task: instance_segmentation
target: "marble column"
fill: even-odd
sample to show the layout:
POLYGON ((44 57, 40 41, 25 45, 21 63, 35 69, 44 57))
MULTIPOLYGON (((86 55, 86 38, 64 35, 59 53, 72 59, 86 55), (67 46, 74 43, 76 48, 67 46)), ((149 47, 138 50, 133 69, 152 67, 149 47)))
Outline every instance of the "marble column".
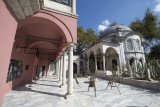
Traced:
POLYGON ((70 95, 73 93, 73 49, 74 45, 75 44, 71 43, 69 44, 68 45, 68 55, 69 53, 68 58, 68 79, 67 90, 67 94, 70 95))
POLYGON ((63 68, 62 70, 63 66, 63 56, 61 56, 60 59, 60 72, 59 81, 62 81, 62 72, 63 68))
POLYGON ((58 59, 56 62, 56 75, 58 79, 58 59))
POLYGON ((60 73, 61 69, 60 62, 60 57, 58 63, 58 69, 59 67, 58 71, 59 69, 59 80, 60 82, 60 77, 61 71, 60 73))
POLYGON ((136 74, 137 70, 137 59, 134 59, 134 74, 136 74))
POLYGON ((97 56, 95 56, 95 70, 97 70, 97 56))
POLYGON ((127 60, 129 69, 130 74, 130 78, 133 78, 132 71, 132 69, 129 62, 129 59, 127 59, 128 61, 127 60))
POLYGON ((106 71, 105 62, 105 54, 102 54, 103 58, 103 71, 106 71))
POLYGON ((65 85, 66 81, 66 53, 64 53, 63 58, 63 66, 62 79, 62 85, 65 85))
POLYGON ((90 73, 90 69, 89 67, 90 63, 89 65, 90 60, 88 56, 87 61, 87 73, 89 76, 90 73))
POLYGON ((59 79, 59 58, 57 61, 57 79, 59 79))
POLYGON ((72 4, 71 2, 72 6, 72 13, 76 14, 76 0, 72 0, 72 4))

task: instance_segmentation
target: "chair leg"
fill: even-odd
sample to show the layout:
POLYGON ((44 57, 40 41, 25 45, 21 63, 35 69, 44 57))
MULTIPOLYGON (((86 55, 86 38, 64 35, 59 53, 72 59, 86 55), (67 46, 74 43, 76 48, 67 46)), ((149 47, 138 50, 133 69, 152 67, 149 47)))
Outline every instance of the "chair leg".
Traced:
POLYGON ((106 88, 107 89, 109 85, 109 83, 106 88))
POLYGON ((121 94, 121 93, 116 83, 115 84, 116 86, 120 94, 121 94))
POLYGON ((96 98, 96 87, 94 87, 95 96, 96 98))
POLYGON ((88 93, 89 91, 89 86, 88 88, 88 93))

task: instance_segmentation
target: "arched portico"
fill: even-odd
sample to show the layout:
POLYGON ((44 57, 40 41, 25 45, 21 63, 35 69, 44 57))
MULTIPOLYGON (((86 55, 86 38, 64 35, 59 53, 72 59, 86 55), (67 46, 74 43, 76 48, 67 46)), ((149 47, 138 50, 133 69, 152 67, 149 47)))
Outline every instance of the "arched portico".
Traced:
POLYGON ((119 57, 118 53, 117 52, 114 48, 110 47, 108 48, 107 48, 105 53, 106 63, 106 69, 109 70, 113 70, 115 67, 119 67, 120 66, 119 57))
POLYGON ((101 48, 97 48, 99 49, 96 49, 96 64, 94 65, 97 65, 97 70, 103 70, 103 63, 102 52, 101 48))
POLYGON ((96 73, 95 72, 95 56, 93 51, 91 51, 89 55, 89 72, 92 74, 96 73))

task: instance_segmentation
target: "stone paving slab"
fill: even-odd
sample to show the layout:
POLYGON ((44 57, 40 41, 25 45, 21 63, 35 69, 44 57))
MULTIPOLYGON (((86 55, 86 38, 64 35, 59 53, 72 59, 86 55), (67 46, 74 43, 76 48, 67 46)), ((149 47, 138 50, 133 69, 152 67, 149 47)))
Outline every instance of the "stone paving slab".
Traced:
POLYGON ((66 85, 61 88, 58 87, 62 84, 61 83, 57 83, 57 79, 53 76, 48 76, 50 77, 43 77, 39 80, 31 84, 27 84, 24 86, 19 87, 6 95, 5 96, 3 100, 3 104, 2 107, 134 107, 160 107, 160 93, 157 91, 148 90, 131 86, 125 85, 119 85, 119 88, 122 94, 120 95, 116 87, 111 88, 110 86, 106 91, 106 88, 108 81, 99 79, 96 79, 96 89, 97 97, 94 96, 94 89, 90 87, 90 92, 88 92, 88 85, 89 81, 88 78, 78 78, 81 88, 76 84, 76 81, 74 81, 74 94, 66 99, 65 100, 65 95, 67 91, 67 85, 66 85))

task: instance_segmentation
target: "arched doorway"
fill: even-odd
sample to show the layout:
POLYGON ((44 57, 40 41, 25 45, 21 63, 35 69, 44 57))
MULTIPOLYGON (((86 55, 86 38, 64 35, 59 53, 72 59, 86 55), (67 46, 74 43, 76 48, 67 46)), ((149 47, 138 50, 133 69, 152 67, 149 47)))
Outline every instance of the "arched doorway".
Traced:
POLYGON ((84 68, 83 67, 83 61, 80 61, 80 74, 82 74, 84 68))
POLYGON ((143 62, 141 57, 139 60, 140 66, 144 67, 143 66, 143 62))
POLYGON ((102 56, 102 52, 100 48, 99 47, 96 51, 97 63, 97 70, 103 70, 103 65, 102 56))
POLYGON ((75 63, 73 63, 73 71, 74 75, 77 74, 77 64, 75 63))
POLYGON ((117 52, 114 48, 110 47, 109 49, 108 47, 105 53, 106 63, 106 70, 113 70, 113 68, 116 68, 116 70, 118 65, 119 67, 119 56, 117 52))
POLYGON ((112 68, 113 70, 117 70, 117 65, 118 67, 117 62, 117 61, 118 60, 114 59, 112 61, 112 68))
POLYGON ((94 52, 92 51, 90 52, 89 63, 89 69, 91 74, 94 74, 95 72, 95 59, 94 52))
POLYGON ((133 66, 134 62, 134 58, 131 58, 129 61, 130 66, 133 66))

